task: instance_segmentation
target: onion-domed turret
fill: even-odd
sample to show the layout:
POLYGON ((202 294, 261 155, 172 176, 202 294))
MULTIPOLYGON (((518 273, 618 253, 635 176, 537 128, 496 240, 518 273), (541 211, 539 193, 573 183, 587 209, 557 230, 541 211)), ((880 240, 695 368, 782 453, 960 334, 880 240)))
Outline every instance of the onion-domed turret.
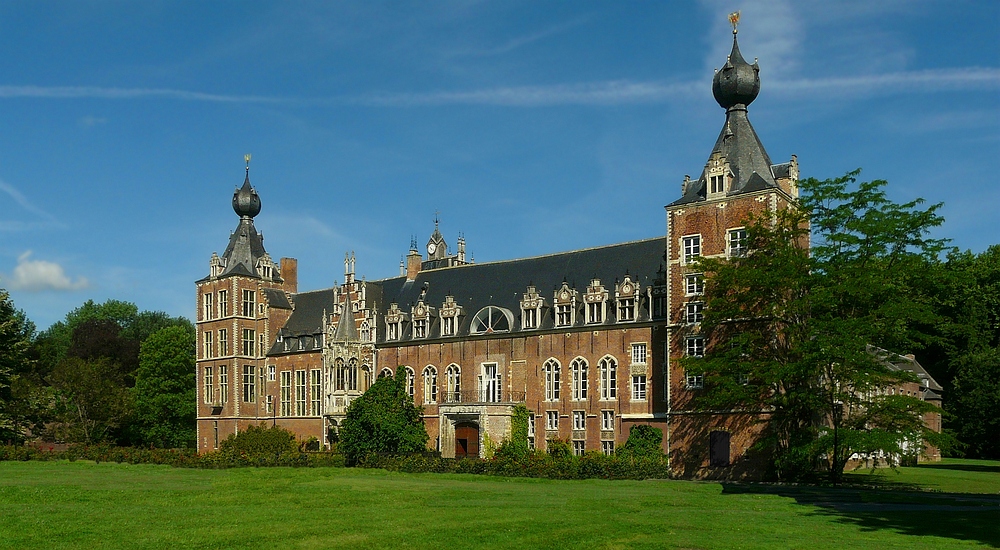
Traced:
POLYGON ((736 105, 747 106, 756 98, 760 90, 759 66, 756 61, 752 65, 747 63, 741 55, 736 38, 736 31, 734 28, 734 37, 732 51, 723 67, 715 73, 713 80, 713 94, 716 100, 723 108, 728 109, 736 105))
POLYGON ((234 211, 242 218, 253 218, 261 211, 261 201, 255 189, 253 189, 249 181, 249 170, 247 167, 247 172, 245 180, 242 187, 235 191, 232 201, 234 211))

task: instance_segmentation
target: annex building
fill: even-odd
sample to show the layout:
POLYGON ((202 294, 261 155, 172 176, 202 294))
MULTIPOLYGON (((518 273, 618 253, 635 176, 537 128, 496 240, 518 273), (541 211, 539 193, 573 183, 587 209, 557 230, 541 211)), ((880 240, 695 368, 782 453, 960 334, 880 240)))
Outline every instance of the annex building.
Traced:
MULTIPOLYGON (((700 377, 687 374, 678 359, 703 353, 706 343, 697 330, 702 317, 703 278, 690 265, 697 256, 729 257, 745 253, 743 221, 749 214, 795 207, 799 169, 795 155, 787 162, 774 164, 748 119, 747 108, 760 91, 758 64, 744 61, 734 34, 733 50, 713 80, 713 96, 726 113, 721 130, 697 179, 684 178, 678 195, 666 207, 666 235, 654 232, 650 239, 508 261, 474 263, 466 257, 464 238, 456 239, 454 253, 436 225, 423 251, 413 241, 396 277, 376 281, 357 278, 353 253, 344 258, 344 284, 319 290, 299 291, 296 259, 273 260, 254 224, 262 203, 247 174, 231 203, 240 220, 222 255, 212 254, 207 276, 197 282, 197 437, 199 451, 212 450, 229 434, 262 422, 283 426, 304 439, 315 437, 322 446, 333 443, 348 406, 378 378, 405 369, 408 392, 422 408, 430 446, 446 457, 477 456, 488 441, 498 442, 509 433, 512 408, 523 403, 532 413, 528 434, 537 448, 553 437, 570 441, 574 452, 613 451, 637 424, 650 424, 664 430, 663 446, 679 475, 739 477, 754 469, 755 459, 747 453, 759 429, 752 416, 736 412, 697 413, 690 402, 703 385, 700 377)), ((932 392, 941 388, 931 381, 907 391, 932 392)), ((920 367, 902 356, 897 363, 920 367)))

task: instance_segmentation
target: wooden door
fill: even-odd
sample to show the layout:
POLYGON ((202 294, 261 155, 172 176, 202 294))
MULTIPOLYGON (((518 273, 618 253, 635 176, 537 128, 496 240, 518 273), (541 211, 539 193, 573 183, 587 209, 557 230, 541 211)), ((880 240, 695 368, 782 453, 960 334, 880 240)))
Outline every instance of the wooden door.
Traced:
POLYGON ((730 433, 723 431, 714 431, 710 433, 710 466, 715 467, 724 467, 730 465, 730 433))
POLYGON ((479 458, 479 429, 476 424, 469 422, 464 422, 455 425, 455 458, 463 458, 467 457, 474 458, 479 458))

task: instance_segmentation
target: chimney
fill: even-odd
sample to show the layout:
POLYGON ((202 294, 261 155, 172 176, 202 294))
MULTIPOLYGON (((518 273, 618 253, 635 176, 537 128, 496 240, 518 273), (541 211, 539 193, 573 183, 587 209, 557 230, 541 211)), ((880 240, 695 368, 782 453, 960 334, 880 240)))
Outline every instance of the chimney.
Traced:
POLYGON ((406 272, 407 280, 414 280, 421 269, 422 265, 422 256, 417 250, 411 250, 406 258, 406 272))
POLYGON ((280 273, 281 277, 284 281, 283 285, 283 289, 292 293, 297 293, 297 260, 293 258, 280 258, 280 273))

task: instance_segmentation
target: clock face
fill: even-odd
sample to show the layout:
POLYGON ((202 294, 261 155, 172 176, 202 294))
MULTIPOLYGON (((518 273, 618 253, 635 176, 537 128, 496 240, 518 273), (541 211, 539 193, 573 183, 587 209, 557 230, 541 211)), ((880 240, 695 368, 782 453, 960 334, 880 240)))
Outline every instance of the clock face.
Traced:
POLYGON ((436 244, 432 242, 427 245, 427 248, 428 254, 434 254, 437 248, 436 244))

